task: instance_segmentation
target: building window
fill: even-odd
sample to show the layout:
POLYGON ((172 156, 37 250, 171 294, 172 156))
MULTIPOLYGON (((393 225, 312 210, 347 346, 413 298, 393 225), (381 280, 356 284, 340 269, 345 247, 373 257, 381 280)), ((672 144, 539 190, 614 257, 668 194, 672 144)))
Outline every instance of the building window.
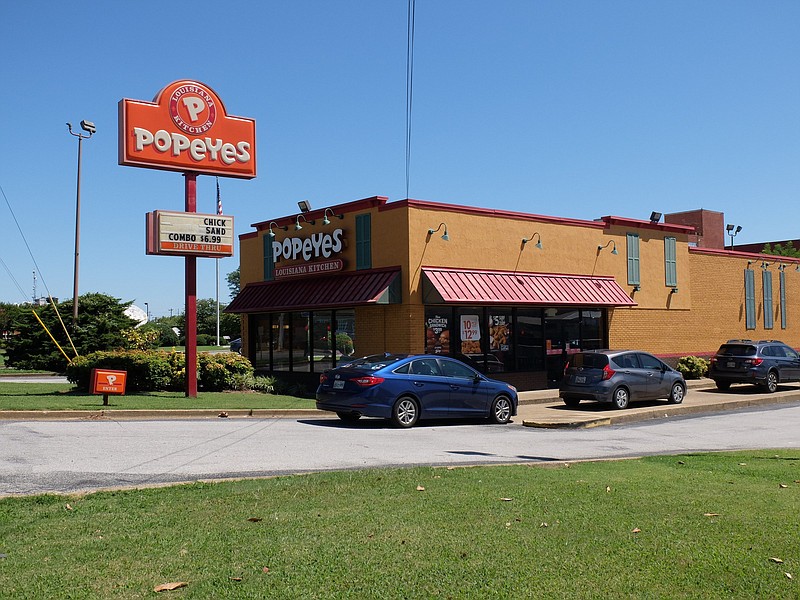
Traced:
POLYGON ((371 257, 371 214, 367 214, 357 215, 355 219, 356 223, 356 269, 359 270, 372 268, 371 257))
POLYGON ((627 236, 627 263, 628 285, 640 285, 640 261, 639 238, 638 234, 628 233, 627 236))
POLYGON ((780 299, 781 329, 786 329, 787 327, 786 296, 786 284, 785 273, 782 268, 779 275, 780 299))
POLYGON ((270 281, 274 279, 274 261, 272 244, 273 240, 269 235, 263 235, 263 253, 264 257, 263 264, 263 277, 264 281, 270 281))
POLYGON ((669 287, 677 287, 677 272, 676 249, 676 238, 672 237, 666 237, 664 241, 665 269, 665 285, 669 287))
POLYGON ((762 273, 763 302, 764 312, 764 329, 772 329, 774 325, 774 319, 772 295, 772 273, 765 269, 762 273))
POLYGON ((755 288, 754 271, 748 268, 744 270, 745 282, 745 307, 746 329, 756 329, 756 317, 755 288))

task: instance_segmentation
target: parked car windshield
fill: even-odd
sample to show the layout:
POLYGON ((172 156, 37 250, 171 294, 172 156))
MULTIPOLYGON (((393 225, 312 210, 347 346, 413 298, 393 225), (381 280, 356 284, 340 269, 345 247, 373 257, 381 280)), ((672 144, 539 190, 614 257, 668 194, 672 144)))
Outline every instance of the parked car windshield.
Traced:
POLYGON ((749 344, 723 344, 717 354, 731 356, 751 356, 756 354, 756 347, 749 344))
POLYGON ((570 366, 575 367, 594 368, 601 369, 608 364, 608 360, 607 355, 595 353, 575 353, 570 360, 570 366))

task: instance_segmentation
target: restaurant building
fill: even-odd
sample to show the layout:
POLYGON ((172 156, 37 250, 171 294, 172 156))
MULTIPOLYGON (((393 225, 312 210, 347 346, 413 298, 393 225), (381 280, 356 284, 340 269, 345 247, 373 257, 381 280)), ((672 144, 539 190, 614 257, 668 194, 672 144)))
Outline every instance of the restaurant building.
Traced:
POLYGON ((451 354, 470 362, 489 374, 526 390, 557 385, 570 353, 601 348, 635 348, 651 352, 672 364, 684 355, 709 356, 727 338, 778 338, 792 346, 800 347, 800 260, 724 249, 723 214, 702 210, 642 220, 611 216, 582 220, 413 200, 394 201, 378 196, 254 223, 253 230, 239 236, 241 291, 225 311, 242 315, 243 351, 258 371, 313 386, 322 372, 351 357, 386 352, 451 354))

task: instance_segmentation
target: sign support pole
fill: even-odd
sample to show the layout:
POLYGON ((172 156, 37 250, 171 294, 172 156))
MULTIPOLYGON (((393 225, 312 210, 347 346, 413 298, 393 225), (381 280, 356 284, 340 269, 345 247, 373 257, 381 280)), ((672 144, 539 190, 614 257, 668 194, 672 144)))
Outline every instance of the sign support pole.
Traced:
MULTIPOLYGON (((186 363, 185 367, 186 379, 185 396, 191 398, 197 398, 197 346, 196 342, 197 320, 196 291, 197 287, 196 278, 196 256, 185 256, 185 351, 186 363)), ((185 172, 185 212, 195 213, 197 204, 196 192, 197 172, 185 172)))

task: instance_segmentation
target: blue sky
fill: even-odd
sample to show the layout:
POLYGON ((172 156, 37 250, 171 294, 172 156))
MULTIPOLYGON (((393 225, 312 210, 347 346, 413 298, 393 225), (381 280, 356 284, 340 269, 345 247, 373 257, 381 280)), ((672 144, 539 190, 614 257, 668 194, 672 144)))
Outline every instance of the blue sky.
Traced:
MULTIPOLYGON (((196 79, 214 88, 230 114, 256 119, 258 176, 255 180, 220 179, 224 211, 236 218, 236 235, 249 231, 252 223, 296 213, 299 199, 320 207, 375 195, 406 198, 405 141, 407 0, 299 0, 239 2, 33 2, 6 3, 0 25, 3 139, 0 145, 0 224, 0 301, 19 302, 32 297, 34 263, 14 222, 15 216, 40 270, 36 294, 72 297, 77 146, 65 122, 95 121, 98 133, 82 147, 80 293, 101 292, 145 306, 157 317, 183 311, 183 259, 144 254, 144 214, 153 210, 183 210, 183 178, 177 173, 117 166, 117 104, 121 98, 151 100, 162 87, 178 79, 196 79)), ((417 0, 410 198, 583 219, 612 215, 646 219, 653 210, 665 213, 702 208, 725 212, 727 222, 743 225, 737 243, 797 238, 800 168, 800 2, 664 1, 417 0)), ((198 298, 215 297, 214 260, 198 259, 198 298)), ((198 178, 198 212, 215 212, 214 177, 198 178)), ((221 301, 229 301, 224 276, 238 266, 238 254, 220 262, 221 301)))

